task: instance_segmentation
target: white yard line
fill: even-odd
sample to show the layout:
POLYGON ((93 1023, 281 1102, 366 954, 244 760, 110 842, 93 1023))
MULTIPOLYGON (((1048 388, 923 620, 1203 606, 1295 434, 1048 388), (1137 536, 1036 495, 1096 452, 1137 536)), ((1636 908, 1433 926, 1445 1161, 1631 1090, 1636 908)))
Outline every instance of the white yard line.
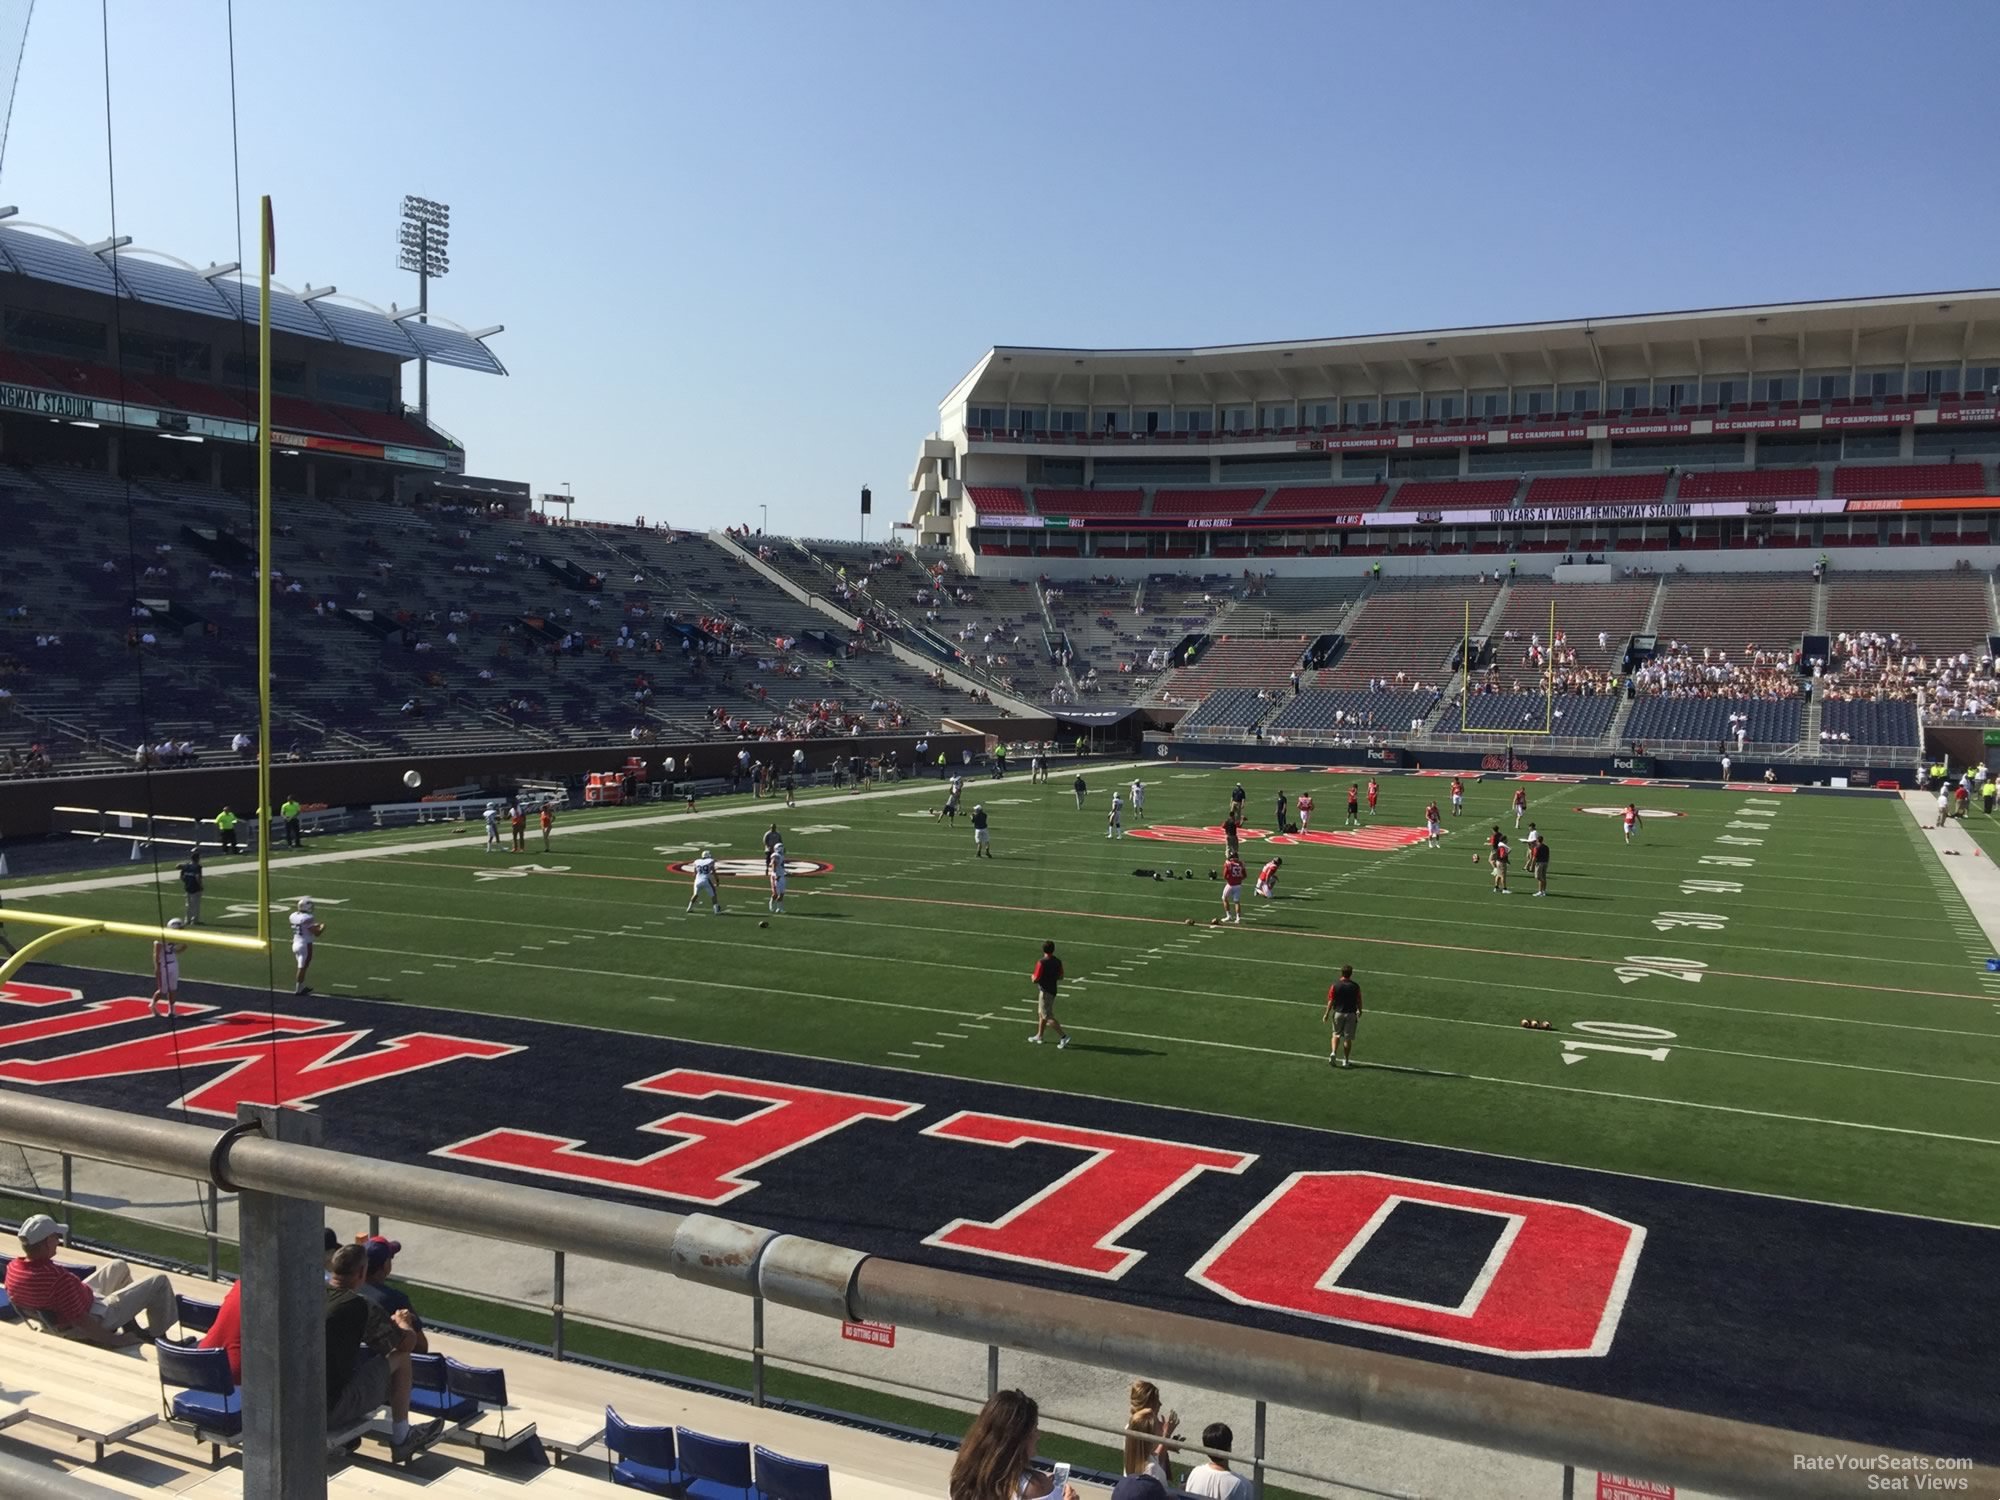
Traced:
MULTIPOLYGON (((485 850, 486 842, 483 832, 460 837, 378 845, 287 857, 273 865, 273 876, 306 867, 382 858, 394 855, 460 849, 485 850)), ((769 812, 769 803, 752 804, 613 819, 557 828, 553 836, 569 838, 595 833, 675 826, 745 815, 760 816, 769 812)), ((142 872, 1 888, 0 895, 15 903, 41 896, 59 896, 160 884, 178 887, 177 871, 163 868, 156 873, 150 866, 142 872)), ((792 811, 803 812, 916 795, 936 796, 937 783, 912 779, 895 787, 816 799, 792 811)), ((256 872, 257 866, 253 859, 204 866, 209 878, 256 872)), ((1093 773, 1100 774, 1143 766, 1145 762, 1093 765, 1093 773)))

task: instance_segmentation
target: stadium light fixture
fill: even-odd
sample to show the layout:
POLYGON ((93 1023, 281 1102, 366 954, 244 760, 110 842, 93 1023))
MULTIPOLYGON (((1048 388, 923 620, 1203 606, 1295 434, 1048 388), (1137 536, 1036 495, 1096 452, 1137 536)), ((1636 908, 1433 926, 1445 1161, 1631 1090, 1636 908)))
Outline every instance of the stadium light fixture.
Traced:
POLYGON ((320 288, 305 287, 298 295, 302 302, 310 303, 337 293, 337 286, 330 284, 320 288))
MULTIPOLYGON (((403 196, 398 238, 399 268, 419 276, 419 303, 415 314, 420 323, 428 324, 428 280, 449 274, 450 206, 415 194, 403 196)), ((419 345, 419 419, 428 425, 428 359, 419 345)))
POLYGON ((111 251, 122 250, 133 242, 131 236, 114 236, 87 247, 89 253, 99 256, 111 251))
POLYGON ((241 269, 240 261, 239 262, 213 263, 205 270, 199 273, 203 280, 212 282, 234 274, 241 269))
POLYGON ((13 205, 0 206, 0 221, 18 216, 19 210, 17 206, 13 205))

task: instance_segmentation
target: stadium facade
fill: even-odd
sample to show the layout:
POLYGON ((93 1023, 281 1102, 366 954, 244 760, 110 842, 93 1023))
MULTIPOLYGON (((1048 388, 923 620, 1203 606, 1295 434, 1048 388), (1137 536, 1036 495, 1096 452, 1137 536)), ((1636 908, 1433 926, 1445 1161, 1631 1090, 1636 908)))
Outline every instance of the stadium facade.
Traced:
POLYGON ((982 573, 1068 575, 1241 568, 1256 558, 1265 572, 1353 572, 1397 557, 1399 571, 1471 571, 1467 556, 1506 554, 1524 571, 1547 571, 1550 558, 1586 551, 1714 553, 1691 568, 1797 565, 1772 553, 1787 548, 1877 547, 1869 566, 1937 565, 1936 548, 1992 563, 1991 513, 2000 506, 2000 292, 1985 289, 1202 348, 1124 351, 994 346, 947 395, 910 476, 910 528, 982 573))
MULTIPOLYGON (((204 267, 118 239, 87 243, 59 230, 24 223, 0 210, 0 442, 11 465, 50 465, 115 476, 138 474, 220 488, 255 488, 258 286, 235 262, 204 267)), ((485 342, 499 327, 473 331, 414 309, 381 308, 327 286, 292 291, 273 283, 272 306, 274 485, 287 493, 385 499, 416 483, 463 473, 462 446, 402 403, 403 366, 419 359, 500 376, 507 372, 485 342)))

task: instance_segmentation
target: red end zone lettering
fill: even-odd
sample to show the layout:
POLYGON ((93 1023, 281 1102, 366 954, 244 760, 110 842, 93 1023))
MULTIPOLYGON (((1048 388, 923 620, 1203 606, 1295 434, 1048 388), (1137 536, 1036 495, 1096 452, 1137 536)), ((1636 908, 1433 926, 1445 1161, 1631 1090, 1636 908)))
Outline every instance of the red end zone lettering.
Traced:
POLYGON ((680 1138, 677 1143, 643 1158, 612 1157, 585 1151, 579 1139, 502 1128, 438 1149, 431 1154, 567 1180, 587 1180, 630 1191, 712 1205, 723 1204, 759 1186, 742 1174, 865 1119, 900 1120, 922 1107, 913 1103, 813 1089, 731 1075, 676 1069, 626 1086, 632 1089, 692 1100, 723 1098, 761 1102, 766 1106, 736 1120, 677 1112, 639 1127, 646 1133, 680 1138))
MULTIPOLYGON (((137 997, 125 997, 90 1002, 77 1010, 58 1015, 46 1015, 0 1027, 0 1052, 18 1046, 87 1031, 144 1020, 152 1015, 152 1001, 137 997)), ((177 1018, 212 1012, 212 1007, 176 1002, 172 1009, 177 1018)))
POLYGON ((1646 1232, 1641 1226, 1580 1206, 1394 1176, 1355 1172, 1295 1173, 1232 1229, 1188 1272, 1189 1278, 1236 1303, 1498 1356, 1522 1359, 1603 1356, 1615 1334, 1646 1232), (1339 1277, 1402 1201, 1497 1217, 1504 1223, 1493 1250, 1457 1305, 1413 1301, 1339 1287, 1339 1277))
POLYGON ((233 1118, 240 1103, 302 1105, 322 1096, 461 1059, 488 1060, 524 1050, 520 1047, 421 1032, 386 1040, 373 1052, 344 1056, 370 1033, 364 1030, 328 1031, 324 1019, 243 1011, 210 1023, 177 1031, 162 1029, 150 1036, 45 1060, 0 1060, 0 1080, 34 1087, 204 1068, 227 1062, 227 1071, 168 1106, 233 1118))
POLYGON ((71 988, 45 986, 26 983, 16 979, 0 987, 0 1000, 6 1003, 33 1006, 46 1006, 73 1001, 81 997, 81 991, 71 988))
POLYGON ((1073 1170, 991 1223, 959 1218, 923 1241, 927 1244, 1111 1280, 1120 1279, 1145 1255, 1117 1244, 1118 1237, 1135 1227, 1203 1170, 1240 1174, 1256 1159, 1251 1155, 1031 1120, 962 1112, 924 1130, 925 1135, 1013 1149, 1025 1143, 1070 1147, 1089 1153, 1073 1170))

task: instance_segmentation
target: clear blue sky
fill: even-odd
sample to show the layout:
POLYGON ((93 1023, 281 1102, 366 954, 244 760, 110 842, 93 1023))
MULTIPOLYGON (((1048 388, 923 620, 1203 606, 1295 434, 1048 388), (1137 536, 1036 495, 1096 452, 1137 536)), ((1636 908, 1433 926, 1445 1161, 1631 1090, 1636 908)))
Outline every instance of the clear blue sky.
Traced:
MULTIPOLYGON (((576 489, 580 513, 701 525, 769 516, 773 531, 852 535, 858 485, 877 491, 875 533, 904 513, 910 460, 945 391, 994 342, 1105 346, 1198 344, 2000 283, 2000 207, 1990 105, 2000 12, 1993 0, 1912 7, 1758 0, 1654 6, 1085 3, 461 3, 457 0, 243 0, 236 17, 243 193, 276 196, 282 280, 335 285, 382 304, 414 300, 414 280, 394 270, 395 210, 406 191, 454 205, 453 272, 432 305, 471 326, 500 321, 509 379, 438 373, 433 413, 468 445, 474 472, 576 489)), ((197 262, 235 258, 225 21, 222 0, 112 0, 111 61, 119 231, 197 262)), ((0 190, 26 216, 91 238, 109 229, 98 5, 41 0, 28 38, 0 190)))

